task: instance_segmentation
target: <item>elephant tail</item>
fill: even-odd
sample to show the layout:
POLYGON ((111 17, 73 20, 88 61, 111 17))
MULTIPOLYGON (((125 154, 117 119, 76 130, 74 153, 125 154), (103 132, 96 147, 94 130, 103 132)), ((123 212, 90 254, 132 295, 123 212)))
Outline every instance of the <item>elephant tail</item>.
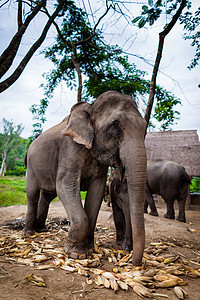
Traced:
POLYGON ((28 150, 25 155, 24 162, 26 169, 27 167, 27 154, 28 150))
POLYGON ((185 168, 182 167, 183 171, 182 178, 182 182, 186 184, 191 184, 191 181, 189 175, 186 173, 185 168))

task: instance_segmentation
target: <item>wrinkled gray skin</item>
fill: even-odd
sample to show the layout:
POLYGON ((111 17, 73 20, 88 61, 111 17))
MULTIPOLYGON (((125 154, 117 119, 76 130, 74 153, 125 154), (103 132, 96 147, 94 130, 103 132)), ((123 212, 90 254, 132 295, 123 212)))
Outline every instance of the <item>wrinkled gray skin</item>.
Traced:
POLYGON ((62 202, 70 220, 70 231, 66 242, 65 249, 72 257, 83 257, 94 245, 94 231, 98 214, 104 194, 108 166, 117 167, 122 174, 125 167, 127 175, 131 222, 133 237, 133 265, 141 265, 145 242, 145 238, 143 206, 146 175, 146 153, 144 143, 144 138, 146 123, 140 114, 134 101, 131 97, 116 92, 110 91, 99 96, 92 104, 80 103, 73 106, 70 115, 59 124, 40 135, 31 145, 28 150, 26 159, 27 165, 27 187, 28 209, 26 218, 25 233, 29 235, 36 231, 45 230, 45 223, 50 202, 58 195, 62 202), (84 209, 81 202, 80 190, 86 190, 87 194, 84 209))
MULTIPOLYGON (((145 195, 144 211, 147 212, 148 203, 151 209, 150 215, 159 216, 152 195, 153 194, 161 195, 167 205, 167 213, 163 216, 171 219, 175 219, 174 208, 174 202, 176 198, 179 206, 179 213, 177 220, 182 222, 186 222, 185 213, 185 202, 188 194, 188 190, 190 182, 189 176, 188 176, 183 167, 173 162, 164 160, 152 160, 147 162, 147 175, 145 195)), ((132 250, 132 238, 130 222, 129 201, 126 178, 121 181, 117 176, 111 184, 111 198, 114 220, 117 233, 117 244, 122 246, 124 250, 132 250)))

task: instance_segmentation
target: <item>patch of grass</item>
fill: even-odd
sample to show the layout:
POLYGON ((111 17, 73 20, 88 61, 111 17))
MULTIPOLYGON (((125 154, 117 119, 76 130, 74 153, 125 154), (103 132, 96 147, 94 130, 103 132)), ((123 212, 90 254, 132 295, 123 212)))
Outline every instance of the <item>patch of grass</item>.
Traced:
POLYGON ((26 181, 25 177, 0 177, 0 206, 7 206, 21 204, 27 204, 26 189, 26 181))
MULTIPOLYGON (((27 204, 26 187, 26 178, 24 177, 4 176, 6 177, 0 177, 0 206, 6 206, 22 204, 25 205, 27 204)), ((85 201, 86 193, 88 192, 82 192, 81 190, 81 199, 85 201)), ((57 196, 53 201, 55 201, 59 200, 57 196)))

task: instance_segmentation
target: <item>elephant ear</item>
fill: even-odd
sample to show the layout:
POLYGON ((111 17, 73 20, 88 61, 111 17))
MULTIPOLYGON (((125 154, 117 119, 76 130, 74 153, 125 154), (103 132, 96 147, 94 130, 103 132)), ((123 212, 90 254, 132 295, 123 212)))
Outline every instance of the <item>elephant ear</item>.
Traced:
POLYGON ((83 102, 76 104, 72 107, 68 121, 67 125, 61 133, 66 136, 68 136, 72 138, 76 143, 84 145, 87 149, 91 149, 94 136, 94 131, 93 127, 91 123, 90 115, 91 109, 90 104, 83 102))

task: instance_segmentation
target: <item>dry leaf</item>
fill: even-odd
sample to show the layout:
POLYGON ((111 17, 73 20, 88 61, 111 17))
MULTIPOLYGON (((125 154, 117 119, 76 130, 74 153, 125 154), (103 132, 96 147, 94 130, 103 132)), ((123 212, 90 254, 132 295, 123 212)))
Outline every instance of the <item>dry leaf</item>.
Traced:
POLYGON ((100 275, 96 275, 95 280, 95 282, 98 286, 103 285, 103 281, 101 276, 100 275))
POLYGON ((106 278, 104 276, 100 275, 103 282, 103 284, 106 288, 110 288, 110 281, 106 278))
POLYGON ((117 281, 115 279, 111 278, 110 281, 111 288, 116 292, 119 288, 118 285, 117 281))
POLYGON ((135 283, 134 287, 133 285, 133 291, 138 294, 138 295, 142 297, 153 298, 153 296, 149 289, 148 289, 142 285, 138 283, 135 283))
POLYGON ((161 282, 156 283, 155 286, 155 287, 160 288, 164 288, 173 287, 179 284, 180 284, 180 283, 182 279, 176 278, 178 279, 168 279, 161 282))
POLYGON ((188 294, 180 287, 176 286, 175 288, 174 286, 174 291, 176 295, 179 299, 185 299, 183 298, 187 297, 188 294))
POLYGON ((42 278, 38 276, 33 273, 31 274, 26 277, 29 281, 35 285, 37 285, 41 287, 46 287, 45 283, 44 282, 43 278, 42 278))
POLYGON ((122 281, 118 280, 117 282, 119 287, 123 290, 128 291, 128 287, 127 283, 126 283, 122 281))

